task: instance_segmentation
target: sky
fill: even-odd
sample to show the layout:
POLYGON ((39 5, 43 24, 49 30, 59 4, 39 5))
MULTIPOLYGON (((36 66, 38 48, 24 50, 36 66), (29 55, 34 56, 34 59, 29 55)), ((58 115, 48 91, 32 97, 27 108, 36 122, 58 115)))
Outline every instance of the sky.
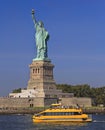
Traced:
POLYGON ((31 10, 34 9, 35 11, 35 16, 37 20, 42 20, 46 29, 50 33, 50 38, 48 42, 48 56, 51 60, 52 64, 56 65, 55 66, 54 71, 54 79, 57 84, 69 84, 73 85, 82 84, 87 84, 93 87, 100 87, 105 86, 105 0, 0 0, 0 96, 7 96, 13 90, 17 88, 26 88, 28 83, 30 71, 29 66, 32 62, 32 60, 36 55, 36 48, 34 36, 35 34, 35 30, 31 15, 31 10))

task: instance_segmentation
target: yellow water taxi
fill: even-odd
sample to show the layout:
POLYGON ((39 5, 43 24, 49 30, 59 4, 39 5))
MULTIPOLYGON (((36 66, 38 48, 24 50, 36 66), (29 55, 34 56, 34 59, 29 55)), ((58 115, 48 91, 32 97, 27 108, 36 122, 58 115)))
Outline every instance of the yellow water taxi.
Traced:
POLYGON ((51 107, 37 114, 34 114, 33 117, 33 122, 38 123, 53 123, 68 122, 91 122, 92 120, 92 119, 89 115, 85 114, 83 114, 83 112, 81 108, 77 108, 65 107, 60 104, 52 104, 51 107))

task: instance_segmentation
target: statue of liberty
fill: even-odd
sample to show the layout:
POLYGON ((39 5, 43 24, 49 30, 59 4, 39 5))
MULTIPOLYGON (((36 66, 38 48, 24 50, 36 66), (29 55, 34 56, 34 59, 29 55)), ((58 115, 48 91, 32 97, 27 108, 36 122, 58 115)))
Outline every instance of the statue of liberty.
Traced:
POLYGON ((33 62, 35 60, 50 60, 48 59, 47 50, 47 42, 49 38, 49 35, 47 31, 45 30, 44 25, 42 21, 38 21, 37 23, 35 16, 34 15, 34 11, 32 8, 32 17, 36 31, 35 36, 36 45, 37 51, 37 56, 34 60, 33 58, 33 62))

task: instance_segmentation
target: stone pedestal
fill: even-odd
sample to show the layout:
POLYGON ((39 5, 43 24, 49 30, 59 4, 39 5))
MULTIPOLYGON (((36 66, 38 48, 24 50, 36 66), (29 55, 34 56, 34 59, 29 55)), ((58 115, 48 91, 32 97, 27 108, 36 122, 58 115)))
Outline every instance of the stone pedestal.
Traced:
POLYGON ((31 65, 29 65, 30 69, 30 78, 28 82, 28 86, 27 89, 32 89, 36 90, 37 94, 36 93, 36 97, 57 97, 56 92, 58 95, 58 92, 62 92, 61 90, 57 90, 56 87, 55 82, 53 76, 53 71, 54 65, 50 63, 52 62, 50 61, 33 61, 31 65))

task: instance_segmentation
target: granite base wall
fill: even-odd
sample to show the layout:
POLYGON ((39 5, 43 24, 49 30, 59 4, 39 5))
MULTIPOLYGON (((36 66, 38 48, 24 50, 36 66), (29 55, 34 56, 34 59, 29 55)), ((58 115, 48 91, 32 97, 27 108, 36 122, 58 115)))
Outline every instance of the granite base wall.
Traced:
POLYGON ((45 98, 44 100, 44 104, 45 106, 49 106, 54 103, 58 103, 58 98, 45 98))
POLYGON ((91 107, 92 106, 92 102, 91 98, 87 98, 83 97, 84 98, 78 97, 80 98, 74 97, 70 98, 63 98, 59 99, 62 101, 60 101, 62 105, 64 105, 68 106, 66 105, 71 106, 76 106, 76 104, 78 104, 82 107, 91 107))
POLYGON ((44 106, 44 99, 42 98, 0 98, 0 108, 4 108, 9 107, 9 108, 13 107, 17 108, 15 107, 37 107, 35 106, 39 107, 44 106))
MULTIPOLYGON (((5 107, 9 108, 14 107, 14 108, 23 107, 42 107, 51 105, 52 103, 56 103, 58 102, 58 98, 39 98, 41 97, 37 98, 8 98, 2 97, 4 98, 0 98, 0 108, 7 108, 5 107)), ((74 98, 60 98, 60 101, 62 105, 67 105, 71 106, 69 105, 75 106, 77 104, 81 105, 79 106, 83 106, 87 107, 91 106, 91 98, 76 98, 72 97, 74 98)))

